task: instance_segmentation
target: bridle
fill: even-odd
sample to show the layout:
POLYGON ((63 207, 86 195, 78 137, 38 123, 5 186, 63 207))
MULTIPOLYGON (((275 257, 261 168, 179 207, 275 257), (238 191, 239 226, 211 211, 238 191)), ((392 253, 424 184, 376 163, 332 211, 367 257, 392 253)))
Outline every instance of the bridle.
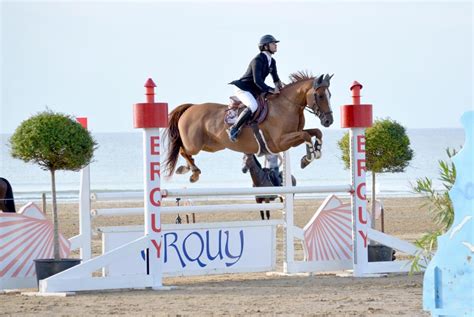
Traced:
POLYGON ((333 113, 331 109, 329 111, 325 112, 322 111, 319 102, 318 104, 318 100, 320 96, 316 93, 317 89, 322 88, 320 87, 325 87, 325 93, 329 101, 331 97, 331 94, 329 88, 329 82, 324 80, 323 79, 320 83, 319 80, 315 78, 313 85, 314 91, 314 101, 315 99, 314 105, 310 107, 306 105, 305 110, 306 110, 311 113, 322 119, 327 116, 332 114, 333 113))
MULTIPOLYGON (((318 95, 316 91, 321 87, 325 87, 325 94, 329 101, 331 97, 331 93, 329 89, 330 80, 333 75, 329 76, 330 75, 322 75, 319 77, 314 79, 313 83, 314 93, 314 97, 315 103, 311 106, 305 105, 303 109, 318 117, 321 121, 325 120, 327 116, 332 116, 333 112, 331 109, 327 112, 323 112, 318 101, 320 95, 318 95)), ((279 94, 285 99, 289 102, 293 104, 293 101, 291 100, 283 94, 279 94)), ((331 122, 332 124, 332 117, 331 122)))

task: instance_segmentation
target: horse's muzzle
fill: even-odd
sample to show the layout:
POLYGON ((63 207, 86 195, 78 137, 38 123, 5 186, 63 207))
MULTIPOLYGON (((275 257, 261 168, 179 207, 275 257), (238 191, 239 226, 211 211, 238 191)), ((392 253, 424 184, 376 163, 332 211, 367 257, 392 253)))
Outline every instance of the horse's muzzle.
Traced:
POLYGON ((321 123, 324 127, 328 127, 332 124, 334 120, 333 119, 332 113, 324 113, 320 118, 321 123))

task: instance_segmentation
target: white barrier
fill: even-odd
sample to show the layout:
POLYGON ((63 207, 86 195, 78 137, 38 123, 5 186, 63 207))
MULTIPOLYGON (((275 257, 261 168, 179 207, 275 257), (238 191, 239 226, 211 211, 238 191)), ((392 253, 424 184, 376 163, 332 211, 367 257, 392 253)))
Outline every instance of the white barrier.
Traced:
MULTIPOLYGON (((234 205, 215 205, 193 206, 178 206, 162 207, 161 210, 162 214, 175 214, 180 212, 199 213, 209 213, 218 212, 222 213, 231 212, 248 212, 262 209, 262 204, 252 203, 254 204, 234 205)), ((141 215, 145 212, 143 208, 106 208, 102 209, 95 209, 90 212, 94 216, 112 216, 141 215)), ((266 210, 280 210, 284 208, 284 203, 269 203, 264 205, 266 210)))
MULTIPOLYGON (((262 272, 274 271, 276 266, 276 226, 284 224, 281 220, 257 221, 214 223, 207 223, 163 225, 163 276, 178 276, 203 275, 229 273, 262 272), (249 241, 257 242, 249 245, 249 241), (245 232, 241 229, 245 225, 245 232)), ((127 227, 110 227, 98 228, 103 235, 103 253, 107 252, 144 235, 143 226, 129 226, 127 227)), ((146 273, 146 268, 143 264, 146 258, 137 254, 126 261, 112 263, 103 270, 104 276, 120 276, 124 274, 139 273, 146 273)))

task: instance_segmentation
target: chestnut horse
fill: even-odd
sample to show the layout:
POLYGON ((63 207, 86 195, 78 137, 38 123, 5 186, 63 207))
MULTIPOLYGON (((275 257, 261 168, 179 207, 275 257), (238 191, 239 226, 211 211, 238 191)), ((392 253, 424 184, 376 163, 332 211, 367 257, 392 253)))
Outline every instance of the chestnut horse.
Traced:
MULTIPOLYGON (((291 83, 282 88, 278 95, 271 95, 267 97, 268 105, 268 114, 265 120, 259 126, 269 150, 274 153, 285 151, 290 148, 305 143, 307 148, 307 154, 301 158, 301 168, 305 167, 312 161, 321 155, 319 150, 322 140, 322 132, 316 128, 303 130, 305 122, 304 113, 305 108, 309 108, 314 114, 318 116, 322 125, 328 128, 333 122, 333 117, 330 105, 330 94, 329 90, 331 75, 322 75, 316 78, 304 72, 298 72, 290 75, 291 83), (312 142, 312 136, 316 137, 314 146, 312 142)), ((227 148, 238 152, 250 154, 259 152, 259 146, 250 127, 244 126, 236 142, 231 142, 226 131, 230 127, 223 121, 227 109, 226 105, 214 103, 205 103, 201 104, 183 104, 174 109, 169 116, 169 126, 164 133, 168 139, 168 156, 165 162, 165 168, 168 176, 173 175, 180 154, 185 160, 188 166, 181 166, 176 170, 176 174, 182 174, 191 170, 190 182, 196 182, 201 172, 194 162, 193 155, 197 155, 200 151, 215 152, 227 148)))

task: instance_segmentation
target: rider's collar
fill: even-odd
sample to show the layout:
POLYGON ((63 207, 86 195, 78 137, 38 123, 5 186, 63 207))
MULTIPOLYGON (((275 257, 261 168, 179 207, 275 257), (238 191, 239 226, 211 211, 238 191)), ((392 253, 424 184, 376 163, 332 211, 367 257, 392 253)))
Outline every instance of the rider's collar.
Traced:
POLYGON ((263 53, 266 55, 268 62, 269 67, 271 64, 272 56, 271 58, 271 53, 267 51, 263 51, 263 53))

